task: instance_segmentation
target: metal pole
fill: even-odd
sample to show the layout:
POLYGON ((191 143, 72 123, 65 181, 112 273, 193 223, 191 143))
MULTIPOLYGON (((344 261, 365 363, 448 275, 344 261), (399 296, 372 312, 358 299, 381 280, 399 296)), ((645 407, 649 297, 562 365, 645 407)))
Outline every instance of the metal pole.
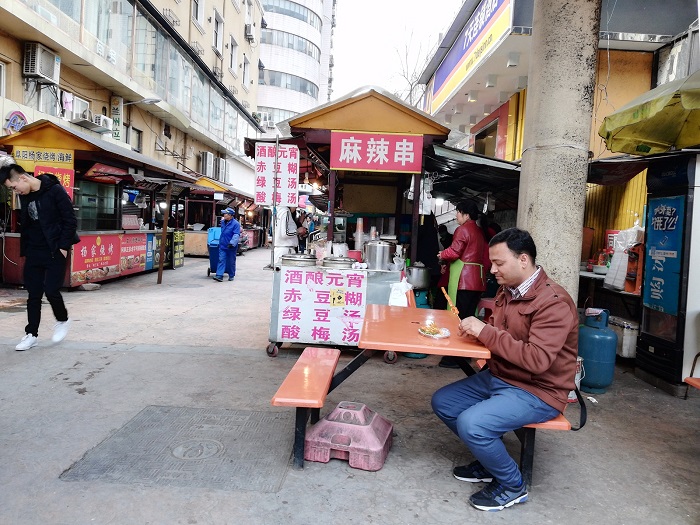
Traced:
POLYGON ((167 241, 167 228, 170 212, 172 189, 172 180, 168 184, 166 194, 166 209, 167 215, 164 214, 163 226, 161 236, 161 242, 159 252, 159 263, 157 284, 161 284, 165 258, 164 254, 167 241))

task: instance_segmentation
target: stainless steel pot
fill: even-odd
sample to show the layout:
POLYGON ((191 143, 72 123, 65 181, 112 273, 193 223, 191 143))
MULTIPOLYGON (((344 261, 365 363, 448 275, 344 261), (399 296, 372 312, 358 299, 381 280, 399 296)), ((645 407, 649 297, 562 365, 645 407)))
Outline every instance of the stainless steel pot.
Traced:
POLYGON ((287 254, 280 257, 280 265, 287 266, 301 267, 312 266, 316 266, 317 260, 315 255, 305 254, 287 254))
POLYGON ((430 286, 430 272, 429 268, 420 266, 410 266, 406 269, 407 277, 407 281, 416 289, 428 289, 430 286))
POLYGON ((393 258, 396 251, 396 244, 394 243, 378 240, 372 240, 364 244, 364 259, 368 266, 368 269, 375 270, 388 270, 390 265, 393 263, 393 258))
POLYGON ((352 258, 339 256, 333 256, 329 257, 325 257, 322 262, 322 266, 327 268, 344 269, 350 269, 356 261, 352 258))

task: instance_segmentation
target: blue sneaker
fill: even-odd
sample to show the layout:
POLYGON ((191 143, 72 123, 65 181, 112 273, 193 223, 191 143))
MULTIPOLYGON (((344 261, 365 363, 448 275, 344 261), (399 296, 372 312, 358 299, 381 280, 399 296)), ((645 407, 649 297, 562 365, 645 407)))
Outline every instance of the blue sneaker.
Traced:
POLYGON ((456 479, 473 483, 484 482, 490 482, 493 480, 493 476, 483 467, 479 461, 475 461, 465 466, 458 466, 453 469, 453 474, 456 479))
POLYGON ((229 281, 233 281, 234 279, 233 275, 232 277, 231 275, 228 280, 229 281))
POLYGON ((479 510, 486 511, 499 511, 516 504, 528 501, 528 494, 524 483, 521 482, 521 486, 517 488, 508 488, 501 485, 495 478, 492 482, 483 489, 470 496, 469 501, 472 506, 479 510))
POLYGON ((213 278, 213 280, 218 281, 216 282, 221 282, 223 281, 223 277, 221 277, 217 275, 216 274, 213 278))

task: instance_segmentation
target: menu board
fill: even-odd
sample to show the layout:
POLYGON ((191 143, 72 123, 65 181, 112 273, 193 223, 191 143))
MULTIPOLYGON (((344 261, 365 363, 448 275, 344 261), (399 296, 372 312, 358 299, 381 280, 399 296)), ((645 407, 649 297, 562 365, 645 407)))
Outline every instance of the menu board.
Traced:
POLYGON ((146 267, 147 236, 144 232, 140 234, 124 234, 120 236, 120 271, 121 275, 126 275, 134 273, 139 273, 145 271, 146 267))
POLYGON ((120 275, 120 236, 116 234, 103 234, 97 235, 81 234, 81 241, 73 247, 72 263, 70 281, 72 287, 83 283, 102 280, 120 275))
POLYGON ((185 235, 184 231, 180 230, 175 230, 173 233, 173 268, 178 268, 184 266, 184 243, 185 235))
POLYGON ((354 270, 322 270, 317 268, 289 267, 282 266, 280 279, 278 325, 277 341, 284 342, 313 343, 352 346, 357 346, 365 312, 367 297, 367 273, 354 270))
POLYGON ((294 207, 298 205, 299 159, 299 150, 297 146, 284 144, 278 145, 258 142, 255 146, 255 193, 254 200, 255 204, 268 206, 273 204, 283 206, 294 207))

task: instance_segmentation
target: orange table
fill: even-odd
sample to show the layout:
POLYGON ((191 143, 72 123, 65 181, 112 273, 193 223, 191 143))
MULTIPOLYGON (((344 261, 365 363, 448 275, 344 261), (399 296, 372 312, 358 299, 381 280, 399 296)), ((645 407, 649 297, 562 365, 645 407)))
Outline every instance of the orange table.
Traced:
POLYGON ((404 352, 483 359, 491 358, 489 350, 476 339, 459 335, 459 318, 449 311, 370 304, 366 308, 365 317, 358 344, 359 348, 397 352, 404 352), (450 336, 443 339, 435 339, 420 334, 417 329, 433 321, 439 327, 450 330, 450 336))

